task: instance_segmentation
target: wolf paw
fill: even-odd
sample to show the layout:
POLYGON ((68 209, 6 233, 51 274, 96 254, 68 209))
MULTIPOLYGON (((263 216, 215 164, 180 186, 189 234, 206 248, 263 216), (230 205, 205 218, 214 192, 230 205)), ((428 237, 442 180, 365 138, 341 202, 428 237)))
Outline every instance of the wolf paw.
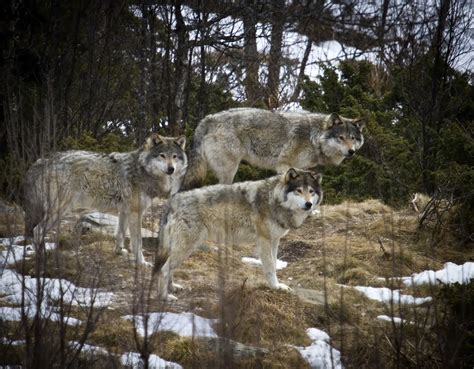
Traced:
POLYGON ((178 299, 177 297, 171 294, 168 294, 166 298, 166 301, 170 302, 177 301, 178 299))
POLYGON ((276 287, 274 288, 286 291, 291 291, 292 289, 287 285, 283 283, 279 283, 281 282, 277 283, 276 287))
POLYGON ((171 286, 173 291, 180 291, 184 290, 184 286, 181 285, 176 283, 172 283, 172 285, 171 286))

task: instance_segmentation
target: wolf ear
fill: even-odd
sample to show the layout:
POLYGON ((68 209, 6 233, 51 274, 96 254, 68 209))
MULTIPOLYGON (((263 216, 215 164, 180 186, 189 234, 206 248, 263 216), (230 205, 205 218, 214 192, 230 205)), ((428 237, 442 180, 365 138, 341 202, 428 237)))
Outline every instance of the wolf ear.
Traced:
POLYGON ((318 184, 319 185, 321 185, 322 179, 322 174, 320 173, 314 172, 316 171, 311 171, 310 173, 312 177, 318 184))
POLYGON ((184 151, 185 149, 186 142, 186 138, 185 136, 181 136, 179 137, 175 140, 176 144, 178 144, 184 151))
POLYGON ((291 168, 286 172, 285 177, 285 183, 287 183, 291 180, 296 179, 299 175, 299 173, 293 168, 291 168))
POLYGON ((355 121, 354 124, 360 131, 361 133, 366 126, 368 122, 368 118, 366 117, 362 118, 361 118, 355 121))
POLYGON ((149 150, 154 146, 160 143, 160 142, 164 142, 164 138, 158 134, 157 133, 153 133, 149 136, 148 136, 146 140, 144 145, 145 149, 149 150))
POLYGON ((340 115, 336 113, 331 113, 327 120, 326 127, 324 128, 329 129, 333 127, 344 123, 340 115))

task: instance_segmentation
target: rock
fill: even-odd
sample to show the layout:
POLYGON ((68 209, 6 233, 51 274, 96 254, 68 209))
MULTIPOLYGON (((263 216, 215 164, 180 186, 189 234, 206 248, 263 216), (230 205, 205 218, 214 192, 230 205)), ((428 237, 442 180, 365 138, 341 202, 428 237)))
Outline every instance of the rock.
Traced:
MULTIPOLYGON (((115 235, 118 223, 118 217, 110 214, 102 213, 98 212, 94 212, 86 215, 81 218, 80 226, 82 232, 103 232, 111 235, 115 235)), ((142 237, 157 237, 159 233, 143 228, 141 228, 142 237)), ((127 235, 129 238, 129 232, 127 229, 127 235)))

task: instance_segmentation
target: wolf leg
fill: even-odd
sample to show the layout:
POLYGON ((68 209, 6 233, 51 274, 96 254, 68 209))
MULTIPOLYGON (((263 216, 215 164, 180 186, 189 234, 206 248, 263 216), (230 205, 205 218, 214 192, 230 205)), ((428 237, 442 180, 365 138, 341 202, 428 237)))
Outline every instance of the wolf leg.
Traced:
POLYGON ((173 275, 174 274, 171 274, 169 280, 169 282, 168 287, 169 291, 174 292, 183 290, 184 288, 183 286, 179 284, 174 282, 173 275))
POLYGON ((130 210, 128 209, 121 209, 119 213, 119 218, 116 237, 116 245, 115 250, 116 254, 120 255, 128 253, 126 249, 124 249, 124 244, 127 228, 128 230, 129 222, 130 210))
POLYGON ((290 288, 286 285, 282 283, 278 282, 276 271, 276 263, 275 259, 273 255, 273 247, 272 242, 264 237, 259 236, 257 240, 258 247, 260 248, 260 257, 264 273, 270 287, 274 289, 278 289, 289 290, 290 288))
POLYGON ((170 262, 170 257, 163 266, 159 272, 158 277, 158 298, 162 300, 173 301, 178 299, 174 295, 168 294, 168 290, 172 277, 172 272, 170 262))
POLYGON ((136 264, 143 264, 151 267, 151 263, 145 261, 142 250, 142 240, 141 231, 142 217, 141 212, 132 212, 130 218, 130 241, 131 247, 136 264))

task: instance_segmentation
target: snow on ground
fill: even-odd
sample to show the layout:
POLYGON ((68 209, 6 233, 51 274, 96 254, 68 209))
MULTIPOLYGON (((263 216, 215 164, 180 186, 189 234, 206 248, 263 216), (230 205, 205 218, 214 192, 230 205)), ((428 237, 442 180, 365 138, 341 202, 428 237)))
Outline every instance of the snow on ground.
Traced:
POLYGON ((97 346, 90 345, 85 343, 82 345, 82 349, 80 343, 76 341, 71 341, 70 343, 69 341, 69 346, 74 350, 78 351, 80 347, 82 355, 83 354, 87 355, 91 355, 93 356, 99 354, 105 355, 109 355, 109 352, 105 349, 101 347, 97 346))
POLYGON ((310 328, 305 331, 312 341, 311 346, 301 347, 295 347, 312 368, 317 369, 342 369, 341 356, 340 352, 329 345, 330 339, 327 333, 316 328, 310 328))
POLYGON ((392 317, 385 315, 380 315, 376 317, 377 320, 391 322, 393 321, 396 324, 402 324, 400 323, 409 324, 414 324, 399 317, 392 317))
MULTIPOLYGON (((0 238, 0 245, 6 249, 1 251, 0 252, 0 267, 7 265, 13 264, 24 259, 28 259, 28 257, 34 254, 33 244, 28 245, 24 246, 17 244, 25 240, 23 236, 15 236, 17 237, 5 238, 0 238)), ((57 245, 54 243, 49 242, 45 242, 44 246, 46 251, 50 251, 56 249, 57 245)))
MULTIPOLYGON (((148 362, 150 369, 182 369, 183 367, 179 364, 161 359, 158 355, 150 354, 148 362)), ((120 359, 122 365, 135 369, 139 369, 144 367, 143 359, 142 361, 139 353, 133 352, 129 352, 123 354, 120 359)))
MULTIPOLYGON (((97 289, 79 287, 65 279, 45 278, 34 278, 30 276, 25 276, 5 267, 34 253, 34 248, 30 245, 22 246, 15 244, 25 240, 21 237, 7 238, 0 239, 0 244, 7 249, 0 252, 0 301, 17 306, 0 307, 0 318, 3 320, 20 321, 22 313, 21 304, 24 303, 24 313, 31 318, 35 316, 37 311, 37 299, 38 291, 42 291, 43 297, 40 306, 40 313, 43 318, 58 321, 62 318, 55 306, 55 301, 63 300, 63 304, 85 307, 93 306, 98 307, 109 306, 112 302, 113 294, 108 292, 101 292, 97 289)), ((64 322, 69 325, 80 325, 81 321, 71 317, 65 317, 64 322)), ((56 243, 45 243, 46 250, 52 250, 56 248, 56 243)))
POLYGON ((454 283, 465 284, 469 283, 471 279, 474 279, 474 262, 467 262, 461 266, 454 263, 449 262, 444 264, 444 268, 437 271, 427 270, 420 273, 416 273, 408 277, 403 277, 399 279, 407 286, 429 284, 433 285, 438 284, 452 284, 454 283))
POLYGON ((411 295, 405 295, 400 293, 399 290, 392 290, 388 288, 384 287, 374 287, 357 286, 352 287, 365 295, 370 299, 382 302, 389 303, 393 302, 403 304, 413 304, 418 305, 432 300, 432 297, 423 297, 417 298, 411 295))
MULTIPOLYGON (((148 319, 148 334, 150 335, 159 331, 171 331, 181 336, 186 337, 200 336, 207 337, 218 337, 211 325, 218 321, 215 319, 207 319, 194 314, 185 312, 183 313, 159 312, 149 314, 148 319)), ((135 321, 138 333, 142 336, 145 336, 145 328, 143 316, 136 316, 128 315, 123 317, 125 320, 135 321)))
MULTIPOLYGON (((261 266, 262 264, 260 259, 258 259, 250 257, 242 257, 242 262, 249 265, 261 266)), ((288 262, 277 259, 276 265, 276 269, 279 270, 286 268, 288 264, 288 262)))

